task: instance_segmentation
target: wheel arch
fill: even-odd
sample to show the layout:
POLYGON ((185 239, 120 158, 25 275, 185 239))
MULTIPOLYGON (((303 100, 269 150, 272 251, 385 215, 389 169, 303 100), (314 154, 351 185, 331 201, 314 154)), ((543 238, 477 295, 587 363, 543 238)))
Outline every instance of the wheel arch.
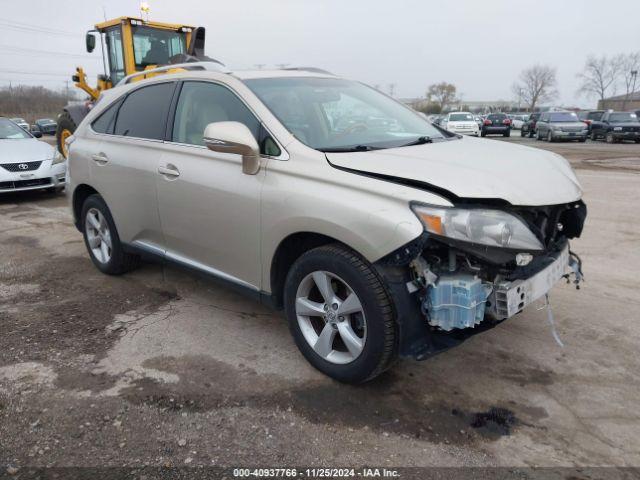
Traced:
POLYGON ((352 247, 337 239, 327 235, 309 231, 301 231, 289 235, 280 242, 275 251, 271 259, 269 276, 272 302, 276 308, 281 309, 283 305, 284 286, 287 274, 295 261, 308 250, 333 243, 338 243, 355 251, 352 247))
POLYGON ((79 231, 82 231, 81 227, 80 218, 83 204, 89 196, 96 194, 100 195, 98 191, 94 188, 87 184, 79 184, 74 190, 72 197, 72 208, 74 220, 74 224, 79 231))

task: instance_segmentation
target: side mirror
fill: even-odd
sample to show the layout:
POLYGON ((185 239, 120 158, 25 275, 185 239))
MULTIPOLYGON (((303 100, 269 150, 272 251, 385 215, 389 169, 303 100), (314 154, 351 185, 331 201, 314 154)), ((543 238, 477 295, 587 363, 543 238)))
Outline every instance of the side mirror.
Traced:
POLYGON ((242 156, 242 169, 243 173, 251 175, 257 174, 260 169, 260 155, 258 143, 249 129, 243 124, 239 122, 226 121, 222 122, 217 122, 208 124, 204 132, 203 140, 208 149, 216 152, 225 153, 237 154, 242 156))
POLYGON ((95 36, 91 33, 89 31, 86 35, 86 49, 88 53, 91 53, 95 48, 96 44, 96 40, 95 36))
POLYGON ((35 130, 31 132, 34 137, 37 138, 41 138, 43 136, 41 131, 37 130, 35 130))

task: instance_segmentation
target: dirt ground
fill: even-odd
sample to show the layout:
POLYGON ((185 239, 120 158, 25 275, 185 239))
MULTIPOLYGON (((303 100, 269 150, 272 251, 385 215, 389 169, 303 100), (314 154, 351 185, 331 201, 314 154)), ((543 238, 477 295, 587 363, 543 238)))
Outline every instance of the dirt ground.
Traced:
POLYGON ((65 196, 36 193, 2 196, 0 205, 0 478, 5 471, 18 476, 30 467, 98 466, 363 466, 521 466, 640 466, 640 321, 640 145, 546 144, 516 137, 509 140, 555 150, 570 158, 584 187, 589 216, 583 237, 572 244, 583 259, 586 280, 581 290, 560 283, 550 295, 563 348, 554 341, 544 312, 534 307, 457 348, 424 362, 404 361, 372 383, 352 388, 329 380, 308 366, 293 344, 281 313, 270 311, 225 288, 172 267, 148 264, 122 277, 103 276, 91 265, 79 232, 73 227, 65 196))

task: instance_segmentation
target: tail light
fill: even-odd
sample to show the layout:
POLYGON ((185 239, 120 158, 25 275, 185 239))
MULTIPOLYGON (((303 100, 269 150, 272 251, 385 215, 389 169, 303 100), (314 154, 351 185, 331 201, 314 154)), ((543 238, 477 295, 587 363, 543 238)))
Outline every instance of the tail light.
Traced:
POLYGON ((491 120, 485 119, 483 123, 483 125, 490 125, 492 124, 491 120))

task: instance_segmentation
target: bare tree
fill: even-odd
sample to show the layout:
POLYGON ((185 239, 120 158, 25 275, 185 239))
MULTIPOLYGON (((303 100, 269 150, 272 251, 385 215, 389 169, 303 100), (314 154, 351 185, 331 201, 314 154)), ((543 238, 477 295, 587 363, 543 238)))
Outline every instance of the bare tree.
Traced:
POLYGON ((636 83, 638 72, 640 69, 640 52, 633 52, 635 53, 624 54, 620 54, 616 60, 620 66, 620 71, 619 75, 622 80, 622 84, 625 90, 625 100, 623 103, 623 110, 626 109, 627 100, 636 87, 636 83))
POLYGON ((554 99, 557 95, 556 84, 557 86, 556 69, 545 65, 535 65, 521 72, 519 80, 512 85, 512 91, 517 97, 529 105, 532 112, 539 103, 546 102, 554 99))
POLYGON ((615 93, 616 85, 622 66, 620 56, 610 58, 605 55, 598 57, 594 55, 590 55, 586 61, 583 71, 577 75, 582 81, 580 88, 578 92, 590 96, 597 96, 601 101, 611 94, 615 93))
POLYGON ((438 105, 441 111, 444 111, 449 106, 457 101, 456 96, 457 90, 455 85, 445 82, 441 82, 441 83, 430 85, 426 95, 428 102, 438 105))

